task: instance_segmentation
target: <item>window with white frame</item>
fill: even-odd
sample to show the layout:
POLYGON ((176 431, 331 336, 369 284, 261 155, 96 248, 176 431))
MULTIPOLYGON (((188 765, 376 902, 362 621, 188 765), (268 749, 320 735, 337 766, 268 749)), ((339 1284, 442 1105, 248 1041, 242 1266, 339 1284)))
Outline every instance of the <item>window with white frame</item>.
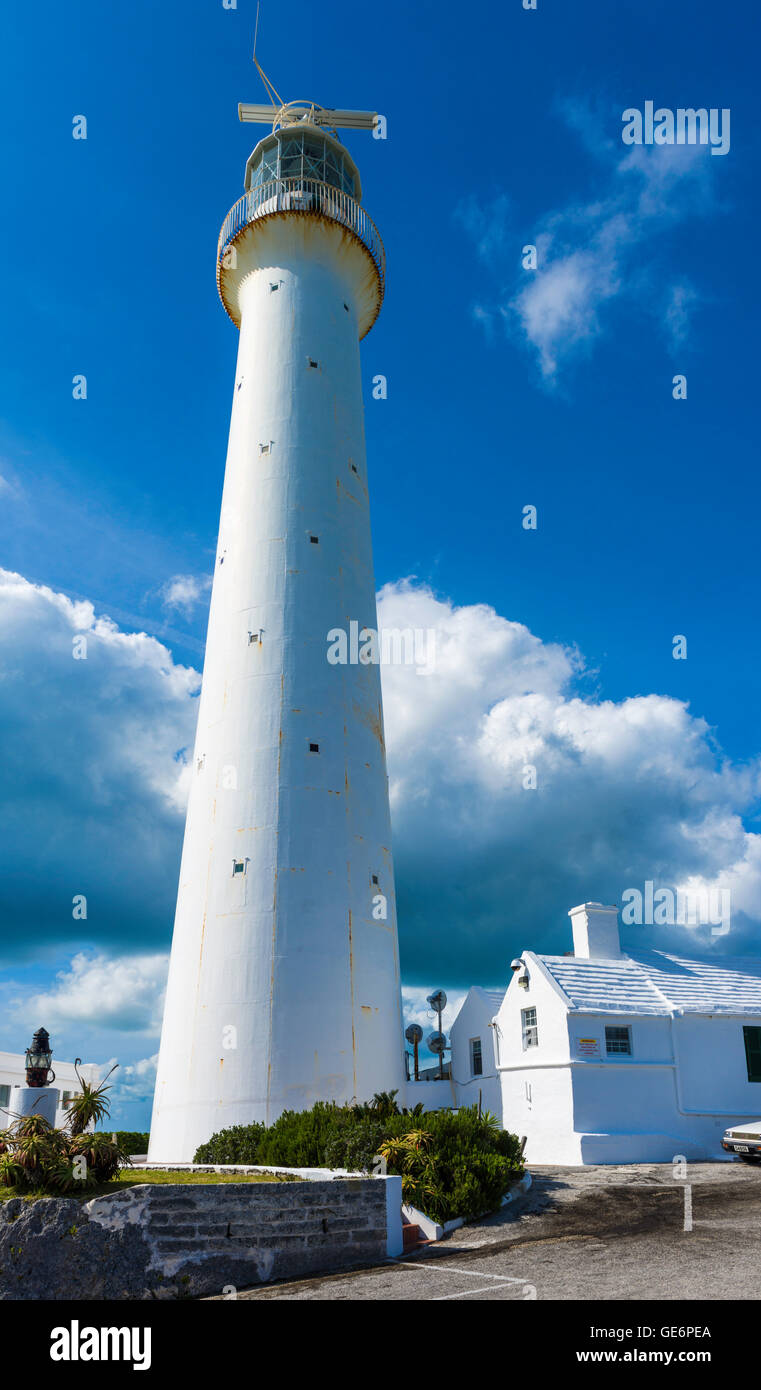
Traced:
POLYGON ((627 1026, 606 1026, 605 1030, 606 1044, 606 1051, 608 1055, 631 1055, 632 1051, 631 1040, 631 1029, 627 1026))
POLYGON ((2 1113, 9 1106, 11 1089, 10 1085, 0 1085, 0 1128, 5 1128, 7 1123, 7 1117, 2 1113))
POLYGON ((522 1028, 522 1035, 523 1049, 538 1046, 537 1012, 535 1007, 521 1010, 522 1028))
POLYGON ((471 1075, 474 1077, 483 1075, 482 1045, 480 1038, 470 1038, 470 1049, 471 1075))

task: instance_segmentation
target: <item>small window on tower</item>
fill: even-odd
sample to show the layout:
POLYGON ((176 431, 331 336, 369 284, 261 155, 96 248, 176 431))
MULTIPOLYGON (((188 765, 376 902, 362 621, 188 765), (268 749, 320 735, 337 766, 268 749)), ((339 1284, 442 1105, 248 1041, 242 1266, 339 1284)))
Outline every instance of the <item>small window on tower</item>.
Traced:
POLYGON ((358 470, 356 464, 352 461, 350 464, 351 469, 354 473, 358 475, 358 470))
POLYGON ((270 292, 275 292, 279 290, 281 282, 270 282, 270 292))
POLYGON ((307 359, 308 363, 308 367, 311 369, 317 369, 319 365, 318 361, 310 357, 307 359))
POLYGON ((268 441, 259 444, 259 451, 260 455, 271 454, 272 441, 268 441))
POLYGON ((239 860, 234 859, 233 862, 232 876, 246 873, 248 860, 247 859, 239 860))
POLYGON ((319 544, 319 537, 315 535, 310 534, 310 543, 315 545, 319 544))
POLYGON ((377 886, 379 882, 378 875, 374 874, 371 877, 371 881, 373 885, 377 886))
POLYGON ((350 309, 348 304, 344 302, 344 308, 347 313, 349 313, 350 309))
POLYGON ((310 753, 319 753, 320 749, 319 743, 313 742, 309 742, 309 749, 310 753))
POLYGON ((254 631, 248 631, 248 645, 261 643, 262 639, 263 631, 262 629, 254 631))

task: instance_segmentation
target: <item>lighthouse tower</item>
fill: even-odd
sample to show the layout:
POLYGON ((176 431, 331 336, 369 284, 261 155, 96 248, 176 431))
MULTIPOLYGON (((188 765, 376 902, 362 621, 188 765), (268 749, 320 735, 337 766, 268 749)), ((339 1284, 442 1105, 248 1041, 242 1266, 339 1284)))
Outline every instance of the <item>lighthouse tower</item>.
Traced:
MULTIPOLYGON (((363 1100, 403 1084, 403 1047, 393 865, 379 665, 336 658, 336 633, 377 628, 358 345, 379 314, 384 288, 384 251, 377 229, 362 207, 359 170, 330 127, 369 128, 373 117, 293 103, 277 111, 272 131, 257 145, 246 166, 245 193, 228 214, 218 240, 217 281, 223 305, 240 332, 218 542, 149 1151, 151 1161, 186 1161, 215 1131, 237 1124, 272 1123, 284 1109, 306 1109, 318 1100, 363 1100)), ((241 107, 241 119, 261 120, 269 108, 241 107)))

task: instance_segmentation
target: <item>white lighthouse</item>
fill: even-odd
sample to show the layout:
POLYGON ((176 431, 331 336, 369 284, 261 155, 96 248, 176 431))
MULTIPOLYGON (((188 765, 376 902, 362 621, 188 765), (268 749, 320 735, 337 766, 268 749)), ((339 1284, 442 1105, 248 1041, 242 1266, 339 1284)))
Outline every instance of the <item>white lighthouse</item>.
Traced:
MULTIPOLYGON (((272 1123, 284 1109, 305 1109, 318 1100, 360 1100, 403 1084, 403 1047, 393 866, 379 666, 373 663, 330 664, 328 633, 377 627, 358 344, 377 318, 384 292, 384 250, 375 226, 362 207, 359 172, 345 147, 326 127, 368 128, 373 117, 294 103, 282 108, 246 164, 245 193, 227 216, 219 238, 217 276, 222 303, 240 332, 218 543, 149 1152, 151 1161, 192 1160, 196 1147, 221 1128, 258 1121, 272 1123)), ((267 108, 242 107, 240 119, 261 119, 267 108)))

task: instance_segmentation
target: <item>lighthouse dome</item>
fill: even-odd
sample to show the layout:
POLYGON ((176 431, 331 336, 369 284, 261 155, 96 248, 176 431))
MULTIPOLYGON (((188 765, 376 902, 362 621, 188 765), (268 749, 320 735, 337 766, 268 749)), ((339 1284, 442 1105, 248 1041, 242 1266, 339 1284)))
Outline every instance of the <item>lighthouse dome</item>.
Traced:
POLYGON ((257 144, 246 165, 245 191, 263 186, 268 183, 286 179, 308 179, 333 186, 357 200, 361 200, 361 184, 357 167, 340 141, 319 127, 307 121, 300 121, 285 126, 270 134, 257 144))

